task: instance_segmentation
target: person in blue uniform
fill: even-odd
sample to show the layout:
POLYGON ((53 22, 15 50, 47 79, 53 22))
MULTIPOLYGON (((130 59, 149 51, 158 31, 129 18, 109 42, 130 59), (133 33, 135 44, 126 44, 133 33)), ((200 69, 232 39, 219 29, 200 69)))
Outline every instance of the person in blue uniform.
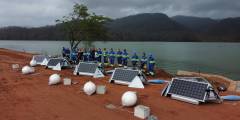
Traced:
POLYGON ((133 56, 131 58, 132 65, 135 69, 137 67, 139 60, 139 58, 136 52, 134 52, 133 56))
POLYGON ((70 49, 69 48, 65 48, 65 54, 66 56, 65 57, 69 59, 70 59, 70 49))
POLYGON ((145 72, 146 67, 148 59, 145 52, 143 52, 141 59, 141 66, 140 67, 143 72, 145 72))
POLYGON ((81 47, 78 51, 78 62, 82 61, 83 59, 83 49, 81 47))
POLYGON ((104 48, 103 51, 103 61, 105 66, 109 65, 108 64, 108 60, 109 54, 106 48, 104 48))
POLYGON ((129 56, 126 49, 125 48, 122 55, 122 59, 124 68, 127 68, 128 64, 128 60, 129 56))
POLYGON ((115 58, 115 53, 113 49, 114 48, 111 48, 109 54, 110 66, 113 67, 114 66, 115 58))
POLYGON ((98 63, 101 63, 102 61, 102 53, 103 55, 101 48, 98 48, 98 49, 95 56, 98 63))
POLYGON ((66 48, 64 46, 62 49, 62 57, 66 57, 66 48))
POLYGON ((89 51, 85 48, 84 49, 83 56, 83 60, 84 62, 88 62, 89 60, 90 55, 89 51))
POLYGON ((122 65, 122 54, 123 52, 119 49, 118 48, 117 55, 116 54, 117 58, 118 66, 121 67, 122 65))
POLYGON ((152 54, 150 54, 148 60, 148 74, 152 75, 152 76, 156 75, 154 74, 155 60, 152 54))
POLYGON ((77 52, 74 50, 73 50, 70 55, 70 59, 73 63, 74 64, 78 63, 77 62, 77 52))
POLYGON ((95 61, 95 52, 96 52, 95 48, 91 48, 90 51, 90 61, 95 61))

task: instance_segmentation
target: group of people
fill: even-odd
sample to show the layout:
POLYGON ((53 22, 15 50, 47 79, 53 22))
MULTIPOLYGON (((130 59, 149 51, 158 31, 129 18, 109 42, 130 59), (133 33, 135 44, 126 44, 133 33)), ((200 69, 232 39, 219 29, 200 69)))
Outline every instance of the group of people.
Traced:
POLYGON ((103 50, 100 48, 97 49, 93 48, 88 49, 84 48, 81 48, 77 50, 69 52, 71 51, 67 48, 65 48, 63 47, 62 53, 63 57, 65 57, 69 58, 72 62, 76 64, 80 61, 88 62, 89 61, 96 61, 99 63, 103 63, 105 67, 106 66, 113 66, 117 65, 120 67, 127 67, 130 59, 131 62, 133 67, 138 67, 144 71, 151 75, 154 75, 155 60, 152 54, 151 53, 148 57, 145 52, 143 52, 141 57, 141 59, 135 51, 132 56, 130 56, 126 49, 120 50, 122 49, 117 49, 116 53, 113 48, 112 48, 108 50, 105 47, 103 50))

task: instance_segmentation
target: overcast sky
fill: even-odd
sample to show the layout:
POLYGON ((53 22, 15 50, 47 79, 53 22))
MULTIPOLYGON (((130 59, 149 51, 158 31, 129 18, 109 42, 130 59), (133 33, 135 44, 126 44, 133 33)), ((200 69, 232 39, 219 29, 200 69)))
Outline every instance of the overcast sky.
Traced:
POLYGON ((117 18, 129 15, 141 13, 153 13, 158 12, 167 14, 168 16, 181 15, 193 16, 206 17, 216 18, 235 17, 240 16, 240 0, 0 0, 0 27, 5 26, 20 26, 35 27, 55 24, 55 20, 62 17, 72 11, 72 7, 75 2, 83 3, 89 7, 90 11, 94 12, 97 14, 108 16, 112 18, 117 18))

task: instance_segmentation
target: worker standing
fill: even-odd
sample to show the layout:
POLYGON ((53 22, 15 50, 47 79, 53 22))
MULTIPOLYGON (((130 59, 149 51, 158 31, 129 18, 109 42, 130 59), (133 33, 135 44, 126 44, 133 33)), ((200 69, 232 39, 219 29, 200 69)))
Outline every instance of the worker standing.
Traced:
POLYGON ((84 63, 85 62, 89 61, 90 54, 88 50, 85 48, 84 47, 83 58, 84 63))
POLYGON ((140 67, 143 72, 145 72, 145 70, 147 67, 146 68, 147 62, 148 60, 145 52, 143 52, 141 60, 141 66, 140 67))
POLYGON ((148 60, 148 74, 152 75, 153 77, 155 75, 154 72, 155 60, 152 54, 150 54, 148 60))
POLYGON ((108 58, 109 54, 106 48, 104 48, 103 51, 103 57, 104 65, 107 66, 108 64, 108 58))
POLYGON ((66 48, 64 46, 62 49, 62 57, 66 57, 66 48))
POLYGON ((81 47, 78 51, 78 62, 82 61, 83 59, 83 49, 81 47))
POLYGON ((139 58, 136 52, 135 51, 132 57, 131 56, 131 61, 134 68, 136 68, 138 64, 139 60, 139 58))
POLYGON ((115 53, 113 49, 114 48, 111 48, 109 54, 110 66, 113 67, 114 66, 115 58, 115 53))
POLYGON ((122 57, 122 60, 124 68, 127 68, 129 55, 128 54, 126 49, 124 49, 122 57))
POLYGON ((116 57, 117 55, 118 66, 121 67, 122 65, 122 52, 119 48, 117 52, 117 53, 116 57))
POLYGON ((102 53, 103 55, 101 48, 98 48, 98 49, 95 56, 98 63, 102 63, 102 53))
POLYGON ((71 52, 69 48, 66 48, 65 50, 65 54, 66 56, 65 57, 69 59, 70 59, 70 52, 71 52))
POLYGON ((90 61, 95 61, 95 52, 96 52, 95 48, 91 48, 90 51, 90 61))
POLYGON ((72 50, 70 55, 70 59, 74 65, 75 64, 77 63, 77 52, 74 50, 72 50))

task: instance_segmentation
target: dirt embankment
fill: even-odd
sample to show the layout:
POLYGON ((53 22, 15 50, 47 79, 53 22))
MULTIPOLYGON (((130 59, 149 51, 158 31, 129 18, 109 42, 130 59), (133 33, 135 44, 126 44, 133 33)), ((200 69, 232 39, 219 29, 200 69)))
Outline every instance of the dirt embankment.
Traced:
MULTIPOLYGON (((22 66, 27 65, 31 59, 31 54, 7 50, 5 49, 0 49, 0 120, 132 120, 136 119, 131 112, 133 112, 133 108, 124 108, 120 107, 121 99, 121 95, 127 90, 137 91, 139 100, 137 104, 141 104, 151 107, 151 113, 155 115, 162 120, 217 120, 221 119, 232 120, 239 120, 240 116, 239 112, 240 110, 240 102, 225 102, 221 104, 212 104, 194 105, 170 99, 171 98, 162 97, 160 94, 165 85, 147 85, 145 89, 134 89, 119 85, 111 84, 108 81, 110 76, 99 79, 94 79, 90 77, 80 76, 75 76, 72 74, 73 70, 68 69, 58 72, 50 70, 40 66, 35 67, 36 71, 33 75, 22 75, 20 71, 16 71, 12 70, 11 65, 15 63, 19 64, 22 66), (82 91, 83 84, 89 80, 92 81, 98 85, 106 85, 107 89, 107 94, 103 95, 86 96, 82 91), (62 84, 54 86, 48 86, 48 77, 54 73, 59 73, 62 77, 68 77, 75 81, 79 81, 79 84, 68 86, 63 86, 62 84), (112 104, 118 107, 114 109, 109 109, 104 106, 112 104)), ((171 79, 168 74, 160 70, 159 69, 157 78, 170 80, 171 79)), ((223 93, 228 94, 229 92, 223 93)))

